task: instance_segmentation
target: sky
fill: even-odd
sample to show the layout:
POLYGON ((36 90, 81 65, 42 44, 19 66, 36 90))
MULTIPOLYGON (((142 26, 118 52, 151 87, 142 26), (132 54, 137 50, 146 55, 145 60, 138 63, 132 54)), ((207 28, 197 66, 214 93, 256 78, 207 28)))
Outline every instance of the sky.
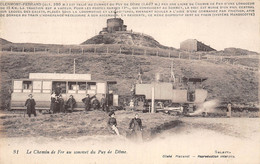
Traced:
MULTIPOLYGON (((152 36, 163 45, 179 48, 181 42, 187 39, 196 39, 212 47, 217 50, 223 50, 224 48, 233 47, 246 49, 258 52, 260 52, 260 36, 259 17, 258 15, 254 17, 239 16, 241 17, 121 17, 129 30, 131 29, 135 32, 141 32, 152 36)), ((22 43, 26 42, 33 43, 58 44, 79 44, 99 33, 106 24, 106 20, 110 17, 100 17, 90 18, 86 17, 76 18, 53 18, 32 17, 28 18, 0 18, 0 37, 16 43, 22 43)))

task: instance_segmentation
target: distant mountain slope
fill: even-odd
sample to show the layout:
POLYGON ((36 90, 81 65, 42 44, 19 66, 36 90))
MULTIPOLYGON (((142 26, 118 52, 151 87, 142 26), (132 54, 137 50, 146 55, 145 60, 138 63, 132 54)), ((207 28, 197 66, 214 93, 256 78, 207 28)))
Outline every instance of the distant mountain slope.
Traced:
POLYGON ((231 47, 232 48, 225 48, 223 52, 226 54, 235 56, 248 55, 260 55, 256 52, 255 52, 244 49, 231 47))
POLYGON ((162 45, 152 37, 148 35, 140 33, 122 32, 120 33, 113 33, 103 34, 97 35, 89 39, 82 43, 82 45, 89 44, 122 44, 132 46, 140 46, 157 48, 170 49, 175 49, 173 48, 167 47, 162 45))
POLYGON ((2 38, 0 38, 0 45, 3 45, 13 43, 2 38))

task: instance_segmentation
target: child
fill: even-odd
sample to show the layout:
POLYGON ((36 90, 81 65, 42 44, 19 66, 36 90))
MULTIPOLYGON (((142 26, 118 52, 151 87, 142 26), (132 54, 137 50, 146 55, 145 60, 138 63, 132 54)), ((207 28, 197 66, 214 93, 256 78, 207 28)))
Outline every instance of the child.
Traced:
POLYGON ((115 131, 117 135, 120 135, 118 130, 116 126, 117 126, 117 122, 115 117, 115 113, 113 111, 109 113, 110 119, 109 117, 108 123, 108 127, 114 131, 115 131))
POLYGON ((132 98, 129 104, 131 112, 132 111, 134 110, 134 102, 132 98))

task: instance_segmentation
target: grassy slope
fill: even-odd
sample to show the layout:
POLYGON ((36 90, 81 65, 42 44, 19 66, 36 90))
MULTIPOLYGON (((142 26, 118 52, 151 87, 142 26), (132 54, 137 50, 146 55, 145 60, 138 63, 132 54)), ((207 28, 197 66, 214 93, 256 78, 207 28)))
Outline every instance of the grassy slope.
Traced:
MULTIPOLYGON (((130 87, 135 81, 139 69, 138 65, 142 66, 144 73, 144 80, 148 82, 152 81, 155 73, 160 72, 166 81, 170 75, 170 66, 171 60, 166 58, 147 56, 137 56, 108 54, 110 55, 100 54, 68 55, 64 54, 55 55, 43 53, 35 55, 31 53, 1 53, 1 94, 2 106, 9 98, 8 89, 11 88, 11 79, 20 78, 28 78, 29 72, 42 72, 73 73, 73 59, 76 59, 77 64, 76 73, 91 73, 93 78, 102 80, 109 79, 113 79, 118 81, 118 94, 125 95, 130 94, 130 87)), ((229 65, 211 63, 204 61, 192 61, 181 59, 173 59, 174 64, 175 74, 183 76, 200 77, 207 77, 208 79, 204 84, 209 93, 208 99, 219 99, 225 101, 231 100, 231 101, 239 103, 258 102, 258 73, 245 70, 229 65)))
MULTIPOLYGON (((1 136, 12 137, 34 137, 38 136, 58 138, 62 136, 67 138, 76 137, 80 137, 86 135, 90 136, 97 135, 112 135, 112 131, 107 128, 107 122, 109 118, 107 113, 99 111, 91 111, 87 113, 81 112, 76 112, 68 114, 61 113, 63 114, 44 115, 40 114, 36 117, 28 118, 28 115, 24 118, 22 114, 13 115, 9 117, 7 116, 0 116, 0 122, 3 127, 1 131, 1 136)), ((147 139, 160 132, 160 131, 178 126, 181 122, 176 117, 160 113, 155 115, 150 113, 140 113, 140 116, 142 119, 144 130, 143 134, 145 139, 147 139)), ((119 131, 124 137, 129 131, 129 124, 131 120, 134 116, 135 112, 131 111, 116 111, 116 117, 119 131)))

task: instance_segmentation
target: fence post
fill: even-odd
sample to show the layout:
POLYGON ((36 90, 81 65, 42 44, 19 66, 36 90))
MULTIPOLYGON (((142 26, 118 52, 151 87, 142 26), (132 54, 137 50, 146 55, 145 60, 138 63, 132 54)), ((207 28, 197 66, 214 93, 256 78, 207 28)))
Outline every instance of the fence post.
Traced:
POLYGON ((45 48, 45 52, 47 52, 47 48, 45 48))
POLYGON ((82 47, 82 54, 84 54, 84 49, 82 47))
POLYGON ((36 50, 34 47, 34 54, 36 50))
POLYGON ((11 53, 12 51, 12 46, 11 48, 11 53))
POLYGON ((23 46, 22 52, 24 52, 24 48, 23 46))
POLYGON ((201 60, 201 54, 199 54, 199 60, 201 60))
POLYGON ((169 58, 171 58, 171 55, 169 51, 169 58))
POLYGON ((59 47, 58 49, 58 55, 60 52, 59 47))
POLYGON ((179 52, 179 58, 180 60, 180 56, 181 52, 179 52))

